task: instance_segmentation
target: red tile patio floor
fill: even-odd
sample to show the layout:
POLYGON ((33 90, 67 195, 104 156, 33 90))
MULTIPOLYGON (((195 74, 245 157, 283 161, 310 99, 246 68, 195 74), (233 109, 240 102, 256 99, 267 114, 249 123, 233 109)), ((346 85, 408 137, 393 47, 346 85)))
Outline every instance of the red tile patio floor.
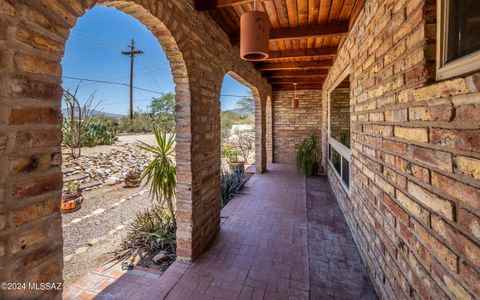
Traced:
POLYGON ((223 209, 221 229, 206 252, 192 264, 176 262, 163 274, 146 269, 139 268, 124 272, 116 265, 109 269, 102 267, 92 270, 66 290, 63 295, 65 299, 249 299, 370 299, 376 298, 345 221, 336 202, 326 178, 322 177, 305 180, 292 165, 272 164, 267 173, 254 175, 243 190, 223 209))

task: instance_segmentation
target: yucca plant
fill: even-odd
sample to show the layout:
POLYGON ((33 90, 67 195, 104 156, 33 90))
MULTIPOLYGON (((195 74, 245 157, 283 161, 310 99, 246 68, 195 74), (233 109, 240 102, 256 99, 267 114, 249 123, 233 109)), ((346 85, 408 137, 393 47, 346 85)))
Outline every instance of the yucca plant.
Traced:
POLYGON ((157 144, 158 145, 152 145, 139 141, 139 147, 144 150, 155 154, 154 160, 147 165, 143 172, 141 177, 142 179, 146 178, 146 185, 150 184, 150 194, 156 198, 160 205, 166 205, 171 215, 174 227, 176 227, 175 212, 175 206, 176 170, 174 160, 174 149, 175 134, 168 134, 165 129, 162 133, 158 128, 154 127, 153 129, 157 144))
POLYGON ((307 176, 313 176, 317 172, 318 166, 318 137, 313 131, 308 134, 300 144, 297 149, 296 156, 296 161, 298 169, 303 172, 307 176))

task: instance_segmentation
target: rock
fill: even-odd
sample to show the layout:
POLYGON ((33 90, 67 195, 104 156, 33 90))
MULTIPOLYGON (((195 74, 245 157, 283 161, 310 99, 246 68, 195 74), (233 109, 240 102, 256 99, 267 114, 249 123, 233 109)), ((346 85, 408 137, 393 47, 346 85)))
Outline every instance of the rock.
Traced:
POLYGON ((115 177, 116 176, 112 176, 110 177, 106 180, 105 180, 104 184, 109 186, 114 185, 118 182, 119 182, 119 178, 115 177))
POLYGON ((81 218, 76 218, 72 220, 71 223, 77 223, 81 221, 83 219, 81 218))
POLYGON ((89 246, 93 246, 99 243, 99 240, 97 239, 93 239, 91 240, 86 244, 89 246))
POLYGON ((73 256, 72 254, 70 255, 68 255, 64 257, 64 261, 67 262, 71 260, 73 256))
POLYGON ((81 254, 87 251, 88 249, 88 247, 81 247, 75 250, 75 254, 81 254))
POLYGON ((97 215, 103 213, 105 210, 101 208, 99 209, 98 209, 92 212, 93 215, 97 215))
POLYGON ((152 260, 156 263, 160 263, 164 261, 168 260, 168 255, 163 251, 160 252, 154 256, 152 260))

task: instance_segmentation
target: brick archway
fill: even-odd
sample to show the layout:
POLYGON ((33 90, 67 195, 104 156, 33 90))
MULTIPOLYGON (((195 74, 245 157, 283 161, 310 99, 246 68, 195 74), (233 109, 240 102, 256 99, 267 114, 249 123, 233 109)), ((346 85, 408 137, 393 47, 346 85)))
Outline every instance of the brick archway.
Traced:
POLYGON ((254 98, 255 106, 255 165, 257 173, 262 173, 266 171, 266 135, 264 123, 265 121, 265 110, 264 108, 267 96, 264 96, 265 100, 260 93, 259 89, 245 79, 234 71, 229 71, 225 73, 225 74, 230 76, 251 90, 252 94, 254 98))
MULTIPOLYGON (((167 4, 152 5, 147 8, 134 2, 122 1, 92 1, 85 7, 74 1, 62 4, 58 2, 36 1, 27 4, 0 2, 0 16, 5 17, 0 19, 0 70, 2 74, 0 93, 1 106, 0 159, 3 168, 0 172, 0 256, 8 262, 0 268, 0 281, 4 282, 12 278, 24 282, 62 282, 63 252, 62 224, 59 209, 62 187, 61 158, 61 97, 62 93, 61 80, 62 71, 61 62, 70 30, 75 24, 78 18, 95 5, 103 5, 116 8, 138 19, 156 36, 169 61, 176 86, 176 119, 177 143, 176 152, 178 187, 178 202, 191 202, 191 125, 191 101, 189 81, 186 64, 179 46, 186 37, 173 19, 174 12, 169 12, 167 4), (159 21, 163 16, 168 16, 166 24, 159 21)), ((178 220, 179 232, 191 232, 191 210, 189 214, 180 214, 178 220)), ((184 244, 179 237, 179 259, 190 260, 190 243, 188 235, 184 244)))

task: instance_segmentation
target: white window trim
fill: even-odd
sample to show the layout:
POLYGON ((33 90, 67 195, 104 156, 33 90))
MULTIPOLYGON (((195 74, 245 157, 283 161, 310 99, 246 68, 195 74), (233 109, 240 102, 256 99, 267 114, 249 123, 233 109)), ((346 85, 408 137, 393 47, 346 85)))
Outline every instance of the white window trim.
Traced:
POLYGON ((436 76, 436 80, 442 80, 466 74, 480 69, 480 50, 451 62, 446 63, 446 49, 448 42, 447 30, 448 28, 448 0, 437 0, 437 31, 436 76))
MULTIPOLYGON (((331 137, 330 115, 331 111, 331 94, 340 84, 346 78, 350 75, 349 67, 346 67, 342 73, 333 84, 331 88, 329 89, 327 95, 328 99, 328 109, 327 113, 328 127, 328 144, 344 158, 351 164, 351 149, 348 148, 335 139, 331 137)), ((351 197, 350 187, 345 184, 340 173, 339 175, 330 159, 329 149, 327 149, 327 160, 330 167, 332 168, 333 172, 343 187, 344 191, 351 197)), ((343 159, 341 159, 340 164, 341 168, 340 169, 343 173, 343 159)), ((351 172, 349 167, 349 177, 351 183, 351 172)))

